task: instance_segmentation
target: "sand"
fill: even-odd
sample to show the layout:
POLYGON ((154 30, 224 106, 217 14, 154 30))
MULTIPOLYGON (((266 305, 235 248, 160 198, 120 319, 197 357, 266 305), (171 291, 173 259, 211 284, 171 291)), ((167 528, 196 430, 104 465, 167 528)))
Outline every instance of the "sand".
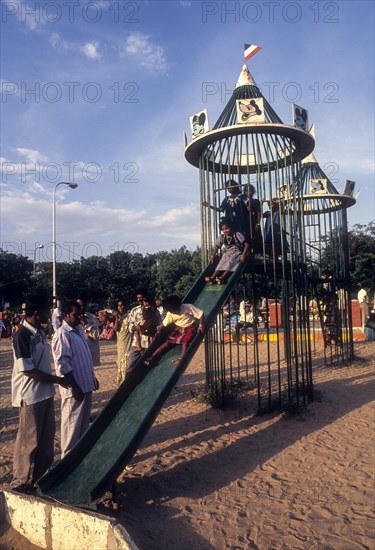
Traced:
MULTIPOLYGON (((119 491, 120 509, 117 516, 141 550, 164 549, 190 550, 251 549, 374 549, 374 387, 375 343, 359 343, 355 344, 356 361, 350 366, 324 368, 318 354, 314 362, 315 400, 303 413, 296 415, 278 413, 256 416, 256 396, 250 392, 242 395, 225 411, 208 408, 191 394, 204 379, 203 353, 201 349, 172 393, 132 462, 134 469, 120 476, 119 491)), ((11 347, 9 342, 1 340, 1 434, 0 451, 1 461, 0 484, 8 489, 11 478, 12 455, 17 426, 17 410, 10 405, 11 347)), ((101 342, 102 365, 97 372, 101 385, 95 396, 94 412, 99 411, 116 389, 115 343, 101 342)), ((31 545, 23 542, 10 531, 0 536, 1 548, 31 550, 31 545)), ((100 511, 112 514, 104 497, 100 511)), ((56 433, 56 460, 59 456, 59 431, 56 433)), ((56 397, 56 413, 59 418, 59 399, 56 397)))

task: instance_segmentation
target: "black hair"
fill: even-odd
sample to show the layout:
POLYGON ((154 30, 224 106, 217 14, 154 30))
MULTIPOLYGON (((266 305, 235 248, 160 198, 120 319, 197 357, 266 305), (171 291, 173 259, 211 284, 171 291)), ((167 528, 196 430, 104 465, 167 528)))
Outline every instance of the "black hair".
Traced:
POLYGON ((219 227, 221 231, 223 225, 225 225, 231 229, 233 232, 233 224, 230 220, 226 218, 223 218, 220 220, 219 227))
POLYGON ((39 312, 49 310, 51 306, 51 300, 48 295, 44 294, 34 294, 29 297, 26 301, 26 305, 25 312, 26 317, 31 317, 36 311, 39 312))
POLYGON ((74 307, 79 308, 77 309, 81 310, 81 307, 79 303, 75 301, 70 301, 62 303, 61 312, 62 317, 63 317, 71 313, 72 312, 74 307))
POLYGON ((182 301, 179 296, 175 295, 170 295, 163 299, 162 303, 165 308, 166 309, 172 313, 177 313, 177 312, 180 308, 182 304, 182 301))
POLYGON ((239 187, 239 185, 235 180, 231 179, 230 179, 225 182, 225 187, 230 187, 228 186, 235 187, 239 187))
POLYGON ((245 193, 247 189, 251 190, 254 193, 252 194, 256 194, 256 190, 254 185, 252 184, 247 184, 245 187, 245 193))
POLYGON ((148 293, 147 289, 143 288, 138 288, 140 289, 137 289, 135 294, 137 295, 141 294, 141 295, 146 297, 147 295, 148 297, 148 293))
POLYGON ((143 294, 143 299, 147 301, 150 305, 151 307, 156 308, 156 305, 155 300, 152 295, 145 293, 147 294, 143 294))

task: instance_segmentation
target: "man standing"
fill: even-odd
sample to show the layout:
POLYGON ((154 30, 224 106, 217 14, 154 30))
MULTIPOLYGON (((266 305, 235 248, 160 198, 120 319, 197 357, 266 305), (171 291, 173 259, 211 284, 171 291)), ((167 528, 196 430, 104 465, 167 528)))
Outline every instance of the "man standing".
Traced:
POLYGON ((51 320, 53 328, 53 331, 56 332, 61 325, 61 318, 60 303, 59 299, 54 302, 55 307, 53 309, 51 320))
POLYGON ((94 375, 92 356, 83 331, 80 325, 81 311, 80 305, 74 301, 62 306, 62 325, 55 334, 52 341, 52 349, 56 373, 68 379, 71 385, 71 389, 60 389, 61 397, 61 444, 62 458, 69 451, 80 438, 89 426, 92 400, 92 391, 98 388, 98 383, 94 375))
POLYGON ((137 349, 138 347, 134 334, 135 326, 141 322, 142 318, 142 305, 143 299, 146 294, 146 290, 140 289, 136 294, 136 300, 138 305, 131 310, 129 316, 128 330, 132 337, 132 343, 128 354, 126 374, 130 372, 136 362, 146 349, 148 345, 148 338, 142 335, 141 338, 141 350, 137 349))
POLYGON ((14 364, 12 376, 12 405, 19 408, 19 426, 15 445, 13 465, 13 478, 11 486, 18 491, 30 492, 35 490, 34 483, 44 475, 53 463, 54 451, 55 420, 54 411, 54 384, 58 383, 64 388, 69 388, 69 382, 66 377, 52 376, 50 351, 41 324, 47 322, 50 313, 48 300, 43 296, 33 296, 28 299, 25 309, 25 318, 18 331, 14 335, 13 346, 14 364), (32 465, 34 470, 31 476, 32 465))
POLYGON ((367 288, 361 288, 357 296, 360 305, 360 309, 361 323, 362 328, 365 328, 365 324, 366 320, 370 313, 369 301, 368 296, 367 288))
POLYGON ((100 334, 99 323, 97 317, 92 312, 87 311, 86 306, 87 302, 85 298, 79 295, 76 301, 79 305, 81 309, 81 317, 80 322, 90 350, 92 356, 93 362, 93 366, 100 366, 100 349, 99 340, 100 334))
MULTIPOLYGON (((133 368, 137 360, 141 357, 148 347, 149 343, 148 335, 141 335, 141 349, 139 349, 137 341, 134 335, 136 325, 139 325, 143 318, 142 313, 143 300, 149 298, 147 291, 143 289, 139 289, 136 294, 136 298, 138 305, 131 310, 129 316, 128 330, 132 336, 132 344, 127 359, 127 364, 126 373, 129 373, 133 368)), ((161 324, 161 319, 158 311, 158 324, 161 324)))

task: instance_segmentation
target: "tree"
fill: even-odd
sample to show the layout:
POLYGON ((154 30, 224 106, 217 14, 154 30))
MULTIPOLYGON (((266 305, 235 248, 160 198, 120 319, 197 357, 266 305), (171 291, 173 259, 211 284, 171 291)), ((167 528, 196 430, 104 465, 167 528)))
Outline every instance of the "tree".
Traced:
MULTIPOLYGON (((80 294, 85 295, 89 301, 97 303, 101 306, 108 303, 113 306, 116 298, 121 296, 130 304, 134 301, 136 290, 142 288, 147 289, 151 295, 161 297, 174 293, 184 297, 194 283, 201 271, 201 258, 199 248, 192 252, 185 247, 178 250, 145 255, 120 251, 105 257, 94 256, 71 262, 58 262, 56 266, 57 294, 60 299, 74 299, 80 294)), ((0 265, 3 275, 3 284, 0 288, 2 300, 20 304, 31 291, 44 291, 52 296, 52 262, 39 263, 36 277, 32 277, 33 263, 24 256, 1 252, 0 265)))
POLYGON ((170 252, 160 252, 156 254, 156 291, 159 296, 165 296, 169 294, 177 294, 183 297, 190 289, 201 272, 201 257, 199 248, 192 252, 184 246, 177 250, 173 250, 170 252))
POLYGON ((349 234, 349 254, 350 272, 352 280, 353 289, 367 287, 374 291, 375 287, 375 223, 371 222, 366 225, 355 224, 349 234))
POLYGON ((1 276, 0 293, 0 298, 2 306, 5 302, 9 302, 13 305, 20 306, 29 293, 32 286, 32 282, 33 262, 27 258, 18 254, 10 253, 0 249, 0 272, 1 276))

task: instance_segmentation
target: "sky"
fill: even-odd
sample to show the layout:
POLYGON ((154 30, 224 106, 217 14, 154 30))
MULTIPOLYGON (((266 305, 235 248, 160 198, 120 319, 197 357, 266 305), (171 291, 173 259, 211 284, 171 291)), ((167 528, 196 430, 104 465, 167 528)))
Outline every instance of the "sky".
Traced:
POLYGON ((261 91, 285 124, 292 124, 292 102, 309 109, 309 121, 315 123, 315 158, 341 193, 347 179, 356 181, 357 203, 348 212, 349 225, 366 224, 375 218, 374 175, 374 3, 370 1, 266 1, 262 2, 65 0, 32 1, 2 0, 1 5, 1 221, 1 248, 42 261, 52 260, 52 209, 54 189, 59 182, 76 182, 76 190, 61 184, 56 190, 56 221, 57 259, 65 261, 122 250, 144 254, 186 246, 193 251, 200 243, 199 174, 184 158, 183 132, 190 136, 189 117, 206 107, 211 129, 230 97, 242 67, 244 43, 262 45, 262 50, 246 63, 261 91))

